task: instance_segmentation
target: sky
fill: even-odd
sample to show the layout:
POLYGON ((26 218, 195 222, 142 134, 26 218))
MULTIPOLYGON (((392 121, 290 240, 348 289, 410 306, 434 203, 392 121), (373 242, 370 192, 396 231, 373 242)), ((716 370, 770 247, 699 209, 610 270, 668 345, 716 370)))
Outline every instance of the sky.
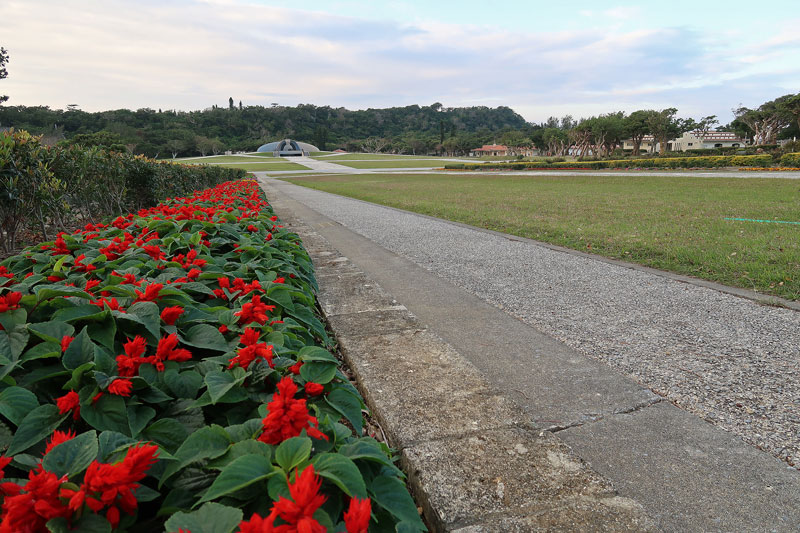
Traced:
POLYGON ((750 1, 589 2, 579 1, 360 1, 310 0, 299 2, 256 0, 0 0, 0 45, 9 51, 8 78, 0 81, 0 93, 11 96, 6 105, 45 105, 61 110, 71 103, 86 111, 131 108, 194 110, 227 105, 229 96, 245 105, 296 105, 300 103, 357 109, 420 105, 511 107, 530 122, 541 122, 552 116, 586 117, 609 112, 676 107, 680 117, 697 119, 714 114, 724 124, 732 120, 732 107, 754 107, 785 94, 800 92, 800 21, 796 0, 772 0, 762 8, 750 1))

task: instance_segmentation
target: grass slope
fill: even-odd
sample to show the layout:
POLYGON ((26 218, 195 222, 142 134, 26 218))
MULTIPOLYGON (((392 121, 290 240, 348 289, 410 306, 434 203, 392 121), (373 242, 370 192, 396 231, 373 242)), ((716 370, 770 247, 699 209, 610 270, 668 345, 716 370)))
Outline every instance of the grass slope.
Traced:
POLYGON ((441 168, 449 161, 445 161, 438 159, 396 159, 385 161, 381 160, 371 161, 341 161, 331 160, 329 162, 356 169, 375 169, 398 168, 441 168))
POLYGON ((800 225, 728 221, 724 217, 800 221, 800 187, 796 181, 779 179, 695 178, 660 176, 472 176, 393 174, 366 175, 333 175, 290 179, 295 183, 322 190, 611 257, 796 300, 800 299, 800 225))

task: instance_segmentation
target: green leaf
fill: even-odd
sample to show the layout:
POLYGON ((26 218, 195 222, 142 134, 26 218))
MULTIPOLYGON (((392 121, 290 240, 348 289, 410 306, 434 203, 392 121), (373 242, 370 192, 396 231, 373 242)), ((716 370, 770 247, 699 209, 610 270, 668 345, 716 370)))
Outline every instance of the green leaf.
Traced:
POLYGON ((320 347, 316 346, 305 346, 299 350, 297 354, 297 359, 304 361, 317 361, 338 363, 338 361, 332 354, 320 347))
POLYGON ((398 477, 405 477, 401 470, 397 468, 381 447, 377 441, 369 437, 364 437, 344 445, 339 449, 338 453, 353 460, 365 460, 378 463, 391 469, 395 472, 398 477))
POLYGON ((322 453, 313 457, 311 461, 317 474, 331 481, 341 489, 349 496, 363 498, 367 495, 366 487, 361 473, 353 461, 348 458, 336 453, 322 453))
MULTIPOLYGON (((27 323, 27 311, 23 308, 17 308, 19 309, 10 310, 0 314, 0 324, 4 330, 9 331, 14 329, 18 325, 27 323)), ((24 304, 24 300, 20 303, 24 304)))
POLYGON ((88 324, 88 331, 90 338, 97 341, 102 345, 111 350, 114 350, 114 342, 117 329, 116 321, 114 319, 111 312, 106 311, 105 317, 101 320, 88 324))
POLYGON ((0 354, 10 360, 16 362, 24 350, 27 344, 30 335, 25 324, 17 324, 11 330, 0 331, 0 354))
POLYGON ((139 434, 155 416, 156 412, 153 408, 141 405, 131 405, 127 407, 128 422, 130 430, 130 435, 135 439, 139 434))
POLYGON ((97 306, 92 304, 85 304, 71 307, 67 307, 57 310, 53 315, 53 320, 56 320, 66 322, 71 322, 79 320, 87 320, 89 321, 103 318, 105 311, 97 306))
POLYGON ((309 458, 312 450, 312 442, 310 438, 304 437, 293 437, 282 442, 277 448, 275 452, 275 458, 277 463, 287 472, 309 458))
POLYGON ((66 369, 73 370, 86 363, 94 361, 95 354, 94 345, 88 332, 88 327, 84 327, 69 345, 62 358, 62 363, 66 369))
POLYGON ((185 344, 196 347, 211 350, 223 352, 229 351, 229 346, 223 335, 219 332, 217 328, 208 324, 197 324, 189 329, 181 340, 185 344))
POLYGON ((202 497, 198 503, 209 501, 237 491, 273 475, 275 471, 268 457, 258 454, 248 454, 237 458, 225 467, 202 497))
POLYGON ((92 430, 81 434, 66 442, 59 444, 53 448, 43 458, 42 465, 45 470, 53 472, 59 477, 66 475, 72 477, 84 471, 97 456, 99 447, 96 432, 92 430))
POLYGON ((216 370, 205 374, 205 381, 208 392, 211 398, 212 404, 214 404, 234 387, 242 383, 246 376, 241 377, 237 379, 229 372, 216 370))
POLYGON ((227 453, 222 456, 207 463, 206 467, 213 468, 223 469, 229 464, 238 458, 243 456, 252 454, 261 455, 271 462, 272 456, 272 446, 254 439, 248 439, 234 444, 227 453))
POLYGON ((154 422, 143 431, 142 437, 158 444, 171 453, 175 452, 188 436, 188 432, 182 424, 176 420, 171 418, 164 418, 154 422))
POLYGON ((160 324, 160 314, 158 305, 153 302, 138 302, 126 310, 127 314, 136 316, 150 333, 157 339, 161 337, 160 324))
POLYGON ((186 398, 195 399, 199 390, 203 383, 203 378, 197 371, 186 371, 179 373, 173 370, 167 370, 164 375, 164 381, 177 398, 186 398))
POLYGON ((95 362, 89 362, 80 366, 72 371, 72 375, 69 381, 68 381, 62 386, 62 390, 74 390, 79 388, 82 376, 85 373, 91 369, 95 366, 95 362))
POLYGON ((34 393, 21 387, 13 386, 3 390, 0 394, 0 413, 4 416, 16 426, 19 426, 26 415, 38 407, 39 403, 34 393))
POLYGON ((74 326, 65 322, 57 321, 51 321, 47 322, 27 324, 27 326, 30 332, 31 332, 42 340, 59 344, 64 336, 72 336, 75 330, 74 326))
POLYGON ((49 342, 42 342, 37 344, 23 353, 20 361, 23 363, 34 360, 52 357, 60 357, 61 353, 61 347, 59 343, 49 342))
POLYGON ((76 532, 87 533, 112 533, 111 524, 103 516, 92 513, 85 513, 79 520, 74 521, 70 524, 65 518, 55 518, 48 521, 46 526, 51 533, 72 533, 76 532))
POLYGON ((363 420, 361 409, 361 401, 351 393, 343 389, 335 389, 325 396, 325 401, 340 413, 352 424, 356 431, 356 435, 361 435, 363 420))
POLYGON ((181 529, 195 533, 232 533, 243 519, 242 510, 216 503, 207 503, 198 510, 190 513, 177 512, 170 517, 165 524, 165 532, 176 532, 181 529))
POLYGON ((60 415, 57 407, 52 404, 46 404, 37 407, 28 413, 21 422, 15 433, 6 455, 11 456, 26 450, 52 434, 53 430, 58 427, 67 415, 60 415))
POLYGON ((96 402, 82 405, 80 413, 82 418, 92 427, 99 431, 115 431, 130 436, 130 428, 128 422, 128 416, 125 402, 122 397, 115 395, 104 393, 96 402))
POLYGON ((311 361, 303 364, 300 369, 300 374, 302 378, 309 382, 315 382, 323 385, 328 383, 335 377, 336 373, 337 365, 333 363, 311 361))
POLYGON ((78 287, 71 287, 66 285, 56 284, 49 284, 47 285, 37 285, 33 290, 37 297, 37 301, 39 302, 53 298, 65 296, 68 297, 77 297, 89 300, 95 299, 94 297, 78 287))
POLYGON ((419 516, 416 505, 412 499, 404 483, 399 479, 395 477, 383 476, 377 476, 371 483, 370 491, 372 500, 388 511, 399 520, 405 522, 415 525, 421 530, 425 530, 425 526, 419 516))
POLYGON ((192 433, 178 449, 174 455, 177 460, 169 465, 161 479, 161 484, 177 471, 194 462, 206 459, 212 459, 223 455, 227 450, 231 443, 229 437, 221 426, 212 425, 204 427, 192 433))

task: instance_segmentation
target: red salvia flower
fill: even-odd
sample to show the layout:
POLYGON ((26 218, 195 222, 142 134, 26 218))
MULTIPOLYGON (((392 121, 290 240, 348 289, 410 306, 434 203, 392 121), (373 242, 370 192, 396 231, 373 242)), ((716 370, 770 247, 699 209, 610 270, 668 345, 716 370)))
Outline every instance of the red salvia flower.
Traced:
POLYGON ((100 299, 91 301, 90 303, 99 307, 103 309, 108 306, 108 309, 113 310, 124 312, 124 309, 120 305, 116 298, 107 299, 106 297, 101 297, 100 299))
POLYGON ((159 246, 155 245, 146 245, 142 247, 142 250, 154 260, 161 260, 166 258, 165 254, 163 250, 159 246))
POLYGON ((10 292, 0 297, 0 313, 4 313, 10 310, 14 310, 19 308, 19 303, 23 295, 19 292, 10 292))
POLYGON ((48 442, 45 450, 44 455, 46 455, 56 446, 64 442, 66 442, 74 438, 77 435, 71 430, 64 432, 55 429, 51 438, 48 442))
POLYGON ((120 509, 128 514, 133 514, 138 506, 134 491, 139 487, 138 482, 145 477, 147 470, 156 462, 158 447, 154 445, 141 445, 129 448, 124 459, 117 464, 106 464, 93 461, 86 470, 84 481, 79 490, 62 489, 60 493, 61 497, 69 500, 69 508, 76 511, 82 507, 84 503, 96 514, 107 507, 106 518, 114 529, 119 525, 120 509))
POLYGON ((142 337, 138 335, 133 340, 129 340, 123 346, 125 353, 117 356, 116 359, 118 370, 118 374, 123 377, 130 377, 138 375, 138 370, 141 364, 148 362, 147 358, 143 357, 146 350, 146 340, 142 337))
POLYGON ((146 287, 144 292, 134 289, 137 296, 136 300, 134 300, 134 303, 142 301, 154 301, 158 299, 160 292, 163 288, 163 284, 159 283, 151 283, 146 287))
POLYGON ((276 514, 293 529, 286 530, 307 533, 326 533, 327 529, 313 518, 313 513, 326 501, 326 496, 319 493, 321 479, 316 475, 313 465, 309 465, 301 472, 296 474, 295 483, 289 483, 289 490, 292 500, 281 497, 273 505, 272 514, 276 514))
POLYGON ((244 304, 241 310, 233 314, 239 317, 238 324, 248 324, 252 322, 256 322, 261 325, 265 324, 268 318, 265 311, 273 311, 275 306, 262 303, 259 294, 255 294, 250 302, 244 304))
POLYGON ((299 375, 300 373, 300 369, 304 363, 303 361, 299 361, 293 365, 289 367, 289 371, 293 374, 295 375, 299 375))
POLYGON ((368 533, 369 524, 371 512, 371 501, 369 498, 361 499, 353 497, 350 501, 349 508, 344 514, 345 527, 348 533, 368 533))
POLYGON ((168 325, 174 325, 180 315, 184 312, 184 308, 179 306, 172 306, 163 309, 160 316, 163 321, 168 325))
POLYGON ((116 379, 108 386, 108 392, 120 396, 129 397, 132 389, 132 382, 127 379, 116 379))
POLYGON ((60 414, 65 414, 71 411, 73 414, 73 419, 78 420, 80 416, 80 399, 78 394, 74 391, 70 391, 63 396, 56 399, 56 403, 60 414))
POLYGON ((74 339, 74 337, 66 335, 64 335, 60 341, 60 345, 62 353, 65 352, 68 347, 74 339))
POLYGON ((12 461, 12 457, 0 456, 0 479, 3 479, 5 477, 4 468, 12 461))
POLYGON ((156 358, 161 361, 168 360, 182 362, 191 360, 192 356, 190 351, 182 348, 176 349, 179 340, 176 334, 174 333, 160 339, 157 349, 156 358))
POLYGON ((59 497, 59 487, 67 480, 66 476, 59 478, 54 473, 39 469, 34 469, 29 472, 27 483, 14 495, 5 498, 2 505, 2 523, 0 523, 0 533, 34 533, 50 531, 46 525, 49 520, 56 518, 71 518, 72 511, 59 497))
POLYGON ((277 386, 277 390, 267 407, 268 413, 262 422, 264 429, 258 440, 270 444, 279 444, 289 438, 299 436, 304 429, 310 437, 327 440, 329 438, 315 427, 317 419, 309 414, 305 399, 295 399, 294 396, 297 391, 297 387, 293 380, 288 376, 281 379, 277 386))
POLYGON ((305 391, 308 396, 317 396, 321 395, 324 391, 324 386, 321 384, 313 382, 309 382, 305 384, 305 391))

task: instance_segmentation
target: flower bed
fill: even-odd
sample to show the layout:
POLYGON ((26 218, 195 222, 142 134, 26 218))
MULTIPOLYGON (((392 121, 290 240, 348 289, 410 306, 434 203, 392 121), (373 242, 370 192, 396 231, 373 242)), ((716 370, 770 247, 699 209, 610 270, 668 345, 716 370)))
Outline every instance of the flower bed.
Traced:
POLYGON ((226 183, 102 224, 90 224, 73 234, 60 234, 54 242, 30 248, 0 264, 0 448, 0 495, 3 499, 0 532, 133 531, 255 532, 278 531, 417 531, 425 529, 386 446, 363 434, 362 398, 338 367, 338 360, 327 351, 331 342, 315 312, 313 267, 297 236, 281 226, 253 180, 226 183))

